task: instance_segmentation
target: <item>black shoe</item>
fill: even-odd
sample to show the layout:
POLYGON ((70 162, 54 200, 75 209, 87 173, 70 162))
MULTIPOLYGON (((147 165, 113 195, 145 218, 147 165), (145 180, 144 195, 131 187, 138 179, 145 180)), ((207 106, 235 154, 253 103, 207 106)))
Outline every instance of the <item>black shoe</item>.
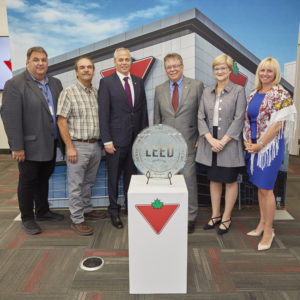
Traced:
POLYGON ((195 221, 188 221, 188 233, 190 234, 194 232, 195 230, 195 221))
POLYGON ((219 217, 210 218, 209 221, 211 220, 213 224, 211 225, 208 223, 203 226, 204 231, 205 230, 208 230, 213 229, 216 225, 221 223, 222 217, 223 216, 217 216, 219 217), (214 219, 219 219, 219 220, 215 222, 214 219))
POLYGON ((122 229, 123 228, 123 224, 120 218, 118 217, 120 216, 111 216, 111 222, 113 226, 119 229, 122 229))
POLYGON ((42 231, 39 225, 32 219, 33 220, 22 221, 22 226, 26 233, 32 235, 38 234, 42 232, 42 231))
POLYGON ((225 228, 226 229, 221 229, 219 226, 217 233, 220 235, 222 235, 228 232, 232 223, 231 217, 230 219, 222 222, 221 223, 225 228), (224 224, 228 222, 230 222, 229 226, 227 226, 224 224))
POLYGON ((54 221, 60 221, 64 220, 64 215, 62 215, 57 213, 51 212, 53 211, 48 211, 48 212, 41 216, 36 216, 36 221, 49 221, 53 220, 54 221))

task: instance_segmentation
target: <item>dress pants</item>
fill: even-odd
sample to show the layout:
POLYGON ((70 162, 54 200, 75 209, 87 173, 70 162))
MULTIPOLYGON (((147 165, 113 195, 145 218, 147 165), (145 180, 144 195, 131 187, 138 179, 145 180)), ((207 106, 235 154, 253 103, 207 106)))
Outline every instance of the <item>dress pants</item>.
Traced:
POLYGON ((183 175, 185 180, 188 191, 188 220, 191 221, 195 221, 197 217, 198 213, 198 189, 197 185, 196 168, 196 164, 195 160, 196 150, 192 153, 189 153, 187 159, 186 163, 182 171, 179 173, 183 175))
POLYGON ((72 163, 67 160, 68 184, 69 204, 70 216, 73 223, 76 224, 82 223, 84 220, 84 213, 92 212, 93 208, 91 201, 91 195, 93 186, 94 186, 98 170, 101 159, 101 148, 98 142, 94 143, 89 143, 83 142, 73 141, 73 144, 77 152, 77 163, 72 163))
POLYGON ((119 216, 119 206, 117 202, 118 198, 118 184, 120 176, 123 170, 123 185, 125 201, 125 206, 127 209, 127 195, 131 177, 132 175, 137 173, 137 170, 134 164, 132 157, 132 143, 128 146, 124 147, 114 147, 117 149, 113 155, 106 152, 107 165, 108 173, 108 188, 109 198, 110 204, 108 208, 109 213, 113 216, 119 216))
POLYGON ((35 214, 40 217, 49 211, 48 196, 49 179, 54 170, 55 164, 55 159, 49 161, 31 161, 27 160, 18 163, 19 171, 18 196, 19 206, 21 214, 22 221, 26 221, 34 218, 33 208, 35 207, 35 214))

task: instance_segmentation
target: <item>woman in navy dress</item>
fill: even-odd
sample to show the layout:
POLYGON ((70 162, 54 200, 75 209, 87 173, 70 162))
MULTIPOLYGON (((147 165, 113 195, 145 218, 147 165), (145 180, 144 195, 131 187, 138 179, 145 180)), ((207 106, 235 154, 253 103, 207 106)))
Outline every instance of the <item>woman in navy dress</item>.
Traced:
POLYGON ((256 71, 255 88, 248 98, 248 103, 245 116, 244 139, 244 144, 247 152, 246 157, 246 165, 249 176, 249 180, 258 188, 258 198, 260 210, 260 220, 255 230, 246 233, 251 236, 260 236, 263 232, 263 236, 258 246, 258 250, 266 250, 270 248, 275 235, 273 227, 273 222, 276 206, 275 198, 273 190, 280 166, 284 157, 285 145, 292 137, 294 132, 293 128, 296 123, 296 110, 291 97, 287 91, 279 84, 281 77, 280 67, 277 60, 269 57, 260 62, 256 71))

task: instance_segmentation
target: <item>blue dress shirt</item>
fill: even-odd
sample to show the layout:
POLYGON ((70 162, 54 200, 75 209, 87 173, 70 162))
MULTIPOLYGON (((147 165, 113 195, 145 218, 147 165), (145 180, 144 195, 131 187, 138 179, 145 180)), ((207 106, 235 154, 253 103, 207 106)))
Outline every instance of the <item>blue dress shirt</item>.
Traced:
POLYGON ((58 137, 58 130, 57 126, 56 119, 55 109, 53 101, 53 97, 50 89, 48 77, 46 75, 45 77, 45 81, 43 85, 40 81, 39 81, 36 79, 30 73, 30 75, 34 81, 38 84, 38 86, 41 90, 45 99, 47 102, 50 111, 52 116, 54 128, 54 139, 57 139, 58 137))

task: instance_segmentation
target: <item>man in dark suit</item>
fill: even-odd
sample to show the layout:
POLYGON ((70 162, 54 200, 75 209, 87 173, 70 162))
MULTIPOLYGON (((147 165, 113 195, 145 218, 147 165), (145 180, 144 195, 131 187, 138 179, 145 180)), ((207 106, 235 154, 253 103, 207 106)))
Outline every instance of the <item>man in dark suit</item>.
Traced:
POLYGON ((132 174, 136 174, 136 168, 132 159, 132 144, 138 133, 148 125, 147 105, 143 81, 139 78, 130 74, 131 62, 131 56, 129 50, 125 48, 118 48, 114 54, 114 63, 116 67, 116 73, 113 74, 100 80, 99 92, 98 93, 100 130, 106 153, 106 157, 108 172, 108 189, 110 205, 108 209, 111 216, 112 225, 119 229, 124 227, 119 216, 119 205, 117 204, 118 196, 118 180, 123 170, 123 182, 125 201, 125 212, 127 212, 127 194, 131 176, 132 174))
POLYGON ((196 177, 196 166, 195 159, 198 136, 198 118, 197 120, 198 109, 203 90, 203 83, 199 81, 183 76, 184 67, 182 57, 176 53, 171 53, 165 56, 164 61, 165 70, 169 80, 156 87, 155 91, 154 108, 154 124, 160 123, 172 126, 181 132, 186 141, 188 148, 188 157, 182 173, 185 179, 188 191, 189 210, 188 221, 188 233, 194 232, 195 226, 195 222, 198 212, 197 184, 196 177))
POLYGON ((33 47, 28 50, 26 64, 27 70, 6 82, 3 94, 3 104, 1 110, 1 114, 13 158, 18 162, 19 172, 18 195, 19 207, 21 212, 22 224, 25 231, 29 234, 37 234, 41 232, 41 227, 34 221, 53 220, 62 220, 64 217, 49 210, 48 198, 48 181, 55 167, 55 159, 56 143, 59 137, 55 118, 58 97, 62 87, 61 82, 57 79, 46 76, 48 68, 48 60, 46 51, 40 47, 33 47), (32 208, 35 207, 35 215, 32 208))

